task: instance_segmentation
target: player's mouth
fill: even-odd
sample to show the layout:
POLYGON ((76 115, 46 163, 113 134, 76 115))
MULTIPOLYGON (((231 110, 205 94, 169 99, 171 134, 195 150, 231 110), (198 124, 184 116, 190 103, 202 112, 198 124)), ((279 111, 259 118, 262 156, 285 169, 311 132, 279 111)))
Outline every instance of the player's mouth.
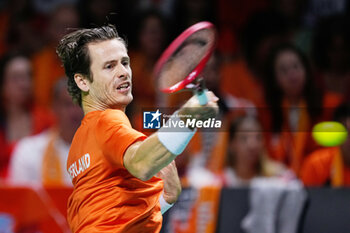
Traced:
POLYGON ((131 83, 129 81, 125 81, 127 82, 124 82, 118 85, 116 89, 120 92, 124 93, 129 91, 131 88, 131 83))

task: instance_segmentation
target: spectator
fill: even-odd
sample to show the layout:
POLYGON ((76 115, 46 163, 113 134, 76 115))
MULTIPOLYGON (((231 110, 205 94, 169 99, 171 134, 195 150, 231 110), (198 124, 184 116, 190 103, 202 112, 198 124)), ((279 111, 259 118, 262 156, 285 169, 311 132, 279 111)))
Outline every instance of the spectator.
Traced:
POLYGON ((27 54, 31 54, 39 49, 43 41, 41 37, 41 27, 38 16, 33 9, 30 1, 14 0, 12 1, 4 1, 3 7, 0 11, 0 55, 3 55, 7 52, 21 51, 27 54))
POLYGON ((157 11, 150 10, 142 13, 139 17, 137 29, 137 45, 130 49, 130 57, 133 67, 133 92, 134 100, 136 105, 150 107, 155 106, 156 102, 156 91, 155 82, 153 79, 153 68, 157 60, 163 51, 167 42, 166 22, 165 18, 157 11))
POLYGON ((262 130, 260 124, 256 118, 249 116, 238 117, 231 125, 229 132, 229 138, 228 153, 227 157, 228 163, 222 175, 223 185, 227 187, 243 187, 248 186, 253 179, 259 177, 270 177, 283 175, 287 170, 283 165, 270 159, 267 155, 264 146, 264 142, 262 130))
POLYGON ((243 55, 225 66, 221 69, 222 75, 221 89, 226 92, 234 96, 247 99, 252 102, 253 102, 256 107, 261 107, 265 106, 263 99, 263 83, 262 76, 263 65, 269 50, 275 44, 286 40, 286 25, 284 17, 282 15, 268 11, 263 11, 255 14, 250 17, 247 22, 241 33, 241 46, 243 51, 243 55))
MULTIPOLYGON (((311 153, 305 161, 301 171, 301 178, 306 186, 326 186, 324 185, 335 187, 345 186, 350 187, 350 137, 348 136, 346 140, 342 145, 335 147, 331 147, 319 149, 311 153)), ((350 103, 345 103, 336 108, 334 116, 334 120, 341 123, 346 126, 348 133, 350 130, 350 103)))
POLYGON ((265 99, 268 106, 268 112, 270 112, 270 117, 264 117, 264 127, 269 133, 267 140, 270 153, 274 158, 290 167, 297 175, 304 157, 314 149, 316 145, 311 138, 310 131, 313 124, 321 120, 323 112, 322 107, 327 106, 328 100, 327 92, 324 96, 318 87, 315 85, 309 62, 304 54, 297 48, 290 44, 282 44, 276 46, 271 52, 267 60, 265 74, 265 99))
POLYGON ((53 92, 53 108, 57 121, 57 125, 37 135, 26 137, 19 141, 14 150, 10 164, 9 177, 9 181, 14 184, 54 186, 59 186, 63 185, 68 186, 72 185, 71 180, 66 170, 66 162, 71 142, 75 132, 78 127, 83 116, 81 108, 73 103, 67 91, 66 77, 58 81, 55 86, 53 92))
POLYGON ((7 167, 10 155, 14 146, 17 141, 26 136, 36 134, 47 128, 53 124, 53 118, 47 111, 42 109, 33 104, 32 79, 32 67, 28 58, 21 54, 9 54, 3 58, 0 67, 0 88, 1 92, 0 117, 0 136, 1 154, 0 159, 0 173, 2 177, 6 176, 7 167))
POLYGON ((54 84, 58 79, 64 75, 64 71, 62 66, 57 55, 56 54, 55 49, 60 39, 63 35, 67 33, 69 28, 77 28, 79 24, 78 20, 78 15, 76 9, 71 5, 61 5, 54 10, 51 15, 49 21, 47 29, 47 45, 40 51, 35 54, 32 59, 33 64, 34 78, 34 90, 35 102, 41 106, 47 108, 51 106, 51 102, 50 93, 54 84))
POLYGON ((137 16, 138 18, 137 22, 134 46, 131 46, 129 54, 131 63, 134 68, 132 76, 133 80, 133 94, 134 100, 128 107, 127 114, 135 128, 142 130, 142 112, 141 108, 154 107, 158 104, 157 102, 158 96, 156 94, 160 92, 156 90, 156 83, 153 76, 153 70, 154 66, 165 47, 169 35, 168 35, 166 27, 169 26, 165 17, 159 12, 155 10, 149 10, 141 13, 137 16))
POLYGON ((216 0, 217 8, 217 26, 219 35, 218 38, 218 49, 223 56, 223 59, 227 62, 234 58, 238 55, 238 41, 237 34, 245 25, 250 16, 256 12, 267 8, 270 0, 234 0, 236 1, 228 0, 216 0))

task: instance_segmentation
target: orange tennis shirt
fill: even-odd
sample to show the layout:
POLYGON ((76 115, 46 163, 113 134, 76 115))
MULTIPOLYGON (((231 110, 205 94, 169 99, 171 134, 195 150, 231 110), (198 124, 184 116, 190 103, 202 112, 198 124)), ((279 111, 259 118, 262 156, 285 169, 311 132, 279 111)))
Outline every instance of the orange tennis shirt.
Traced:
POLYGON ((131 175, 123 166, 123 156, 127 148, 136 141, 146 139, 145 135, 137 131, 132 128, 128 119, 124 112, 119 110, 107 110, 103 111, 94 111, 86 114, 82 122, 73 139, 67 162, 67 169, 72 179, 74 190, 68 201, 68 222, 72 231, 81 233, 86 232, 126 232, 130 233, 147 232, 159 232, 161 228, 162 218, 159 202, 159 197, 163 188, 163 184, 160 178, 154 177, 147 181, 143 181, 131 175))

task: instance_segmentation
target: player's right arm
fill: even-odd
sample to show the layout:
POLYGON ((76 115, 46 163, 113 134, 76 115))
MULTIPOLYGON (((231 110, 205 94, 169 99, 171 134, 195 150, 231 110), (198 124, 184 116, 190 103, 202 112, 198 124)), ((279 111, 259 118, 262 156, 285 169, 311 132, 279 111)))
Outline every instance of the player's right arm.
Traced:
MULTIPOLYGON (((124 154, 124 167, 134 176, 142 180, 148 180, 173 161, 179 153, 173 152, 176 151, 178 145, 171 140, 167 140, 166 134, 160 130, 143 141, 139 141, 131 145, 124 154), (158 135, 163 133, 163 136, 158 135)), ((210 118, 215 117, 218 111, 217 100, 219 99, 211 92, 207 93, 209 102, 205 106, 201 106, 195 96, 188 100, 183 107, 179 110, 179 114, 184 115, 188 115, 197 119, 204 120, 210 118)), ((186 142, 179 146, 185 146, 186 142)), ((169 133, 172 139, 172 132, 169 133)), ((189 129, 187 130, 191 131, 194 129, 189 129)))

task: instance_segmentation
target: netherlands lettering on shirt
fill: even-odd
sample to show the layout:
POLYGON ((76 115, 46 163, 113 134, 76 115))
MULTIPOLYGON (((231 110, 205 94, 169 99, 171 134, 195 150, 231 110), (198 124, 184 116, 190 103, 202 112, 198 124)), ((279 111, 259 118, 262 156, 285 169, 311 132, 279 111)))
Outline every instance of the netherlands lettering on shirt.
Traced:
POLYGON ((83 172, 88 168, 89 168, 90 164, 90 155, 87 153, 81 157, 76 161, 68 168, 68 172, 71 178, 72 179, 79 175, 79 174, 83 172))

